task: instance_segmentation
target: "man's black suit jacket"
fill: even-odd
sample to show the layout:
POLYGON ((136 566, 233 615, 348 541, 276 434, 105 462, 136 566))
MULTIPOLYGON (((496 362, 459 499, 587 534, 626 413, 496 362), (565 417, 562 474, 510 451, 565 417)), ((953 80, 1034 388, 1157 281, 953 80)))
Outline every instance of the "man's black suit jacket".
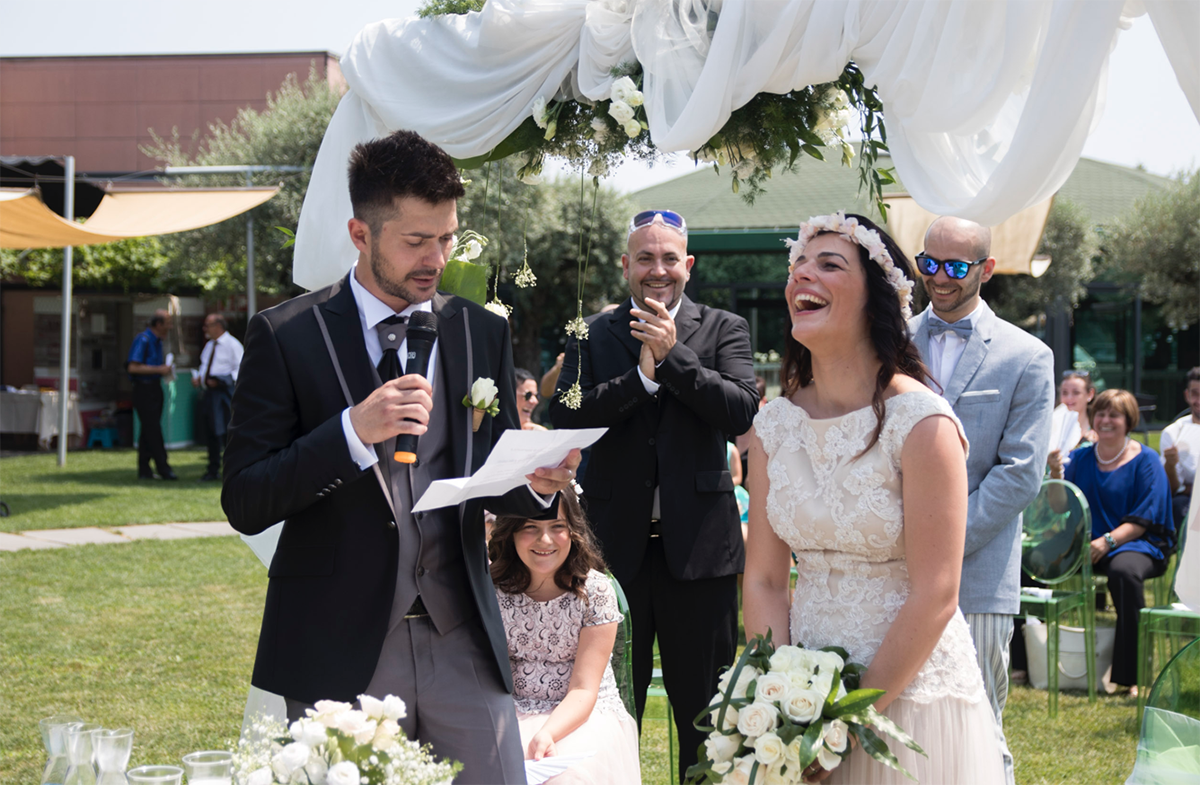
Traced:
POLYGON ((726 452, 726 439, 749 430, 758 407, 748 327, 743 317, 694 303, 684 295, 676 319, 676 343, 655 373, 660 386, 657 397, 647 393, 636 368, 642 345, 631 333, 631 302, 591 320, 581 356, 573 339, 568 346, 550 413, 554 426, 575 428, 607 426, 610 430, 593 446, 582 483, 588 511, 612 572, 623 584, 631 581, 641 565, 648 541, 654 486, 659 484, 662 539, 669 571, 679 581, 739 574, 744 568, 744 547, 726 452), (561 404, 561 393, 574 384, 579 366, 582 406, 575 411, 561 404))
MULTIPOLYGON (((375 387, 353 291, 347 278, 328 288, 301 296, 256 315, 249 323, 226 451, 222 504, 231 524, 241 533, 254 534, 286 520, 269 571, 270 578, 252 683, 263 689, 304 702, 326 699, 352 701, 367 687, 376 666, 388 626, 400 562, 413 570, 417 554, 399 554, 396 521, 374 470, 361 471, 351 458, 340 418, 347 404, 313 307, 321 312, 353 402, 362 402, 375 387)), ((432 302, 438 318, 438 357, 447 389, 436 392, 434 406, 447 406, 454 465, 462 477, 475 472, 505 429, 519 427, 508 323, 468 300, 439 293, 432 302), (477 433, 471 432, 470 411, 460 402, 478 377, 492 377, 501 391, 499 416, 485 417, 477 433)), ((482 509, 536 517, 548 517, 526 488, 518 488, 502 498, 470 501, 458 508, 459 531, 440 533, 462 544, 470 585, 461 589, 471 594, 489 637, 501 677, 511 692, 511 677, 504 632, 487 566, 482 509)))

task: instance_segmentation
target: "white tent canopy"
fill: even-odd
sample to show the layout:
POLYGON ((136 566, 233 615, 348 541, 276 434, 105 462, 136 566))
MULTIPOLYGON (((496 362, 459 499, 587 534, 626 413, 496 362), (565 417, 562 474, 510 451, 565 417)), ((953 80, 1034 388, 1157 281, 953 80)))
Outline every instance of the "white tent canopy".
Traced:
POLYGON ((531 115, 535 100, 563 96, 599 101, 609 97, 612 67, 635 58, 643 65, 647 113, 653 142, 662 151, 696 150, 720 130, 732 112, 762 91, 779 93, 836 79, 852 59, 883 100, 890 150, 899 176, 917 203, 932 213, 960 215, 993 226, 1053 195, 1068 177, 1102 108, 1108 55, 1128 17, 1148 11, 1193 110, 1200 114, 1200 3, 1165 0, 1049 0, 1017 3, 889 0, 490 0, 482 12, 453 17, 381 21, 361 30, 340 64, 349 86, 321 145, 298 228, 294 281, 307 288, 321 287, 341 276, 357 256, 344 228, 351 213, 346 180, 347 159, 354 144, 403 128, 415 130, 460 159, 487 153, 531 115), (710 11, 716 12, 716 25, 708 30, 710 11))

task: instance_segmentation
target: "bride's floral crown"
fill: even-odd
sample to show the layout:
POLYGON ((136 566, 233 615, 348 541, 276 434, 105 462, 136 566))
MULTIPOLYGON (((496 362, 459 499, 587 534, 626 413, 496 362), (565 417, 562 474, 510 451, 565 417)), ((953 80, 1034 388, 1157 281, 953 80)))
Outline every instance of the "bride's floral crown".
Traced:
POLYGON ((895 264, 878 232, 861 224, 853 217, 847 218, 842 210, 830 215, 812 217, 800 225, 798 236, 795 240, 789 238, 785 241, 790 248, 788 274, 790 278, 794 271, 797 260, 810 240, 822 232, 837 232, 867 250, 869 257, 881 267, 889 283, 897 292, 903 317, 907 322, 912 316, 911 308, 913 284, 895 264))

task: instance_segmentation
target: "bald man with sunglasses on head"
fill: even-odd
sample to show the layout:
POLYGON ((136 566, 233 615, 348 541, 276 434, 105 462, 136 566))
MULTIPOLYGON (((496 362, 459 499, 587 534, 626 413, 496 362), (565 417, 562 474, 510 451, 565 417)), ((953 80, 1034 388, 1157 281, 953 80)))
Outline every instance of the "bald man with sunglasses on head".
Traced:
POLYGON ((693 720, 716 690, 718 669, 733 662, 737 640, 737 575, 744 569, 744 551, 738 511, 726 456, 726 440, 749 430, 758 403, 747 322, 735 314, 694 303, 683 293, 695 259, 687 253, 687 226, 682 216, 670 210, 647 210, 632 217, 622 266, 632 296, 612 311, 590 317, 587 341, 570 341, 549 413, 556 428, 609 427, 609 431, 594 445, 581 482, 591 519, 608 563, 628 597, 633 628, 633 674, 639 721, 653 669, 653 645, 657 635, 664 680, 680 735, 680 782, 706 735, 694 729, 693 720), (561 397, 578 379, 583 395, 579 409, 567 408, 561 397))
POLYGON ((929 371, 933 388, 949 402, 962 423, 970 445, 968 460, 968 521, 959 603, 970 627, 984 681, 1000 730, 1007 781, 1013 783, 1012 757, 1003 738, 1001 717, 1008 690, 1008 651, 1013 629, 1012 618, 1019 610, 1021 555, 1019 514, 1039 493, 1047 454, 1054 395, 1054 360, 1050 348, 1027 332, 997 317, 980 296, 981 285, 992 278, 996 261, 990 254, 991 230, 972 221, 941 216, 926 231, 925 250, 914 258, 931 304, 908 325, 929 371))

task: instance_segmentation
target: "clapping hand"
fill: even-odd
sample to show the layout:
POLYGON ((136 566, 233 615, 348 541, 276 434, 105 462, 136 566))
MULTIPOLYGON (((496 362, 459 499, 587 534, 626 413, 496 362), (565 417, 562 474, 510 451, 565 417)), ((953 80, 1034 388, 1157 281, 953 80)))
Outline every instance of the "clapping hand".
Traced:
MULTIPOLYGON (((633 337, 649 347, 656 365, 662 362, 676 343, 676 331, 675 324, 665 304, 653 299, 646 299, 645 303, 651 312, 633 308, 630 315, 643 321, 630 322, 633 337)), ((654 378, 649 373, 648 378, 654 378)))

